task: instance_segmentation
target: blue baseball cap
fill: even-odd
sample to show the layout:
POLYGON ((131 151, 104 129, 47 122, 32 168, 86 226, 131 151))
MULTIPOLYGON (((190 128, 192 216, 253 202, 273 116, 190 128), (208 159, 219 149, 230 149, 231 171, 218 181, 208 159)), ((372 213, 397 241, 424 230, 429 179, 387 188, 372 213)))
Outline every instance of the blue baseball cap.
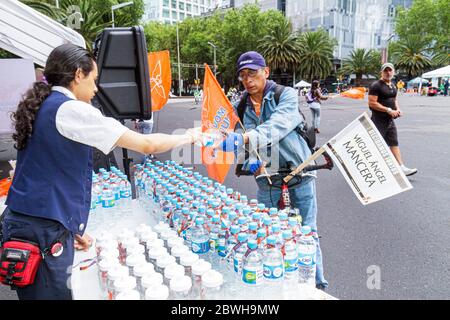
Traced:
POLYGON ((240 56, 237 62, 237 70, 238 74, 241 70, 245 69, 249 69, 256 70, 266 67, 266 63, 265 60, 262 55, 257 52, 253 51, 250 51, 245 53, 240 56))

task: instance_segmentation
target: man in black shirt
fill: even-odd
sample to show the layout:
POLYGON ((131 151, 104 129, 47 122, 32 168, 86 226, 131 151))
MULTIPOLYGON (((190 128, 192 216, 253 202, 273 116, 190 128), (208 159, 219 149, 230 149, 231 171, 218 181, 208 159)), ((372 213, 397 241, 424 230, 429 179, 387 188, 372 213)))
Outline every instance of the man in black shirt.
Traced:
POLYGON ((379 131, 385 140, 406 176, 415 174, 418 170, 406 167, 403 163, 399 147, 396 126, 394 120, 395 119, 403 115, 397 100, 397 87, 391 82, 395 71, 394 66, 390 63, 384 63, 381 69, 381 79, 372 84, 369 89, 369 106, 372 112, 372 120, 379 131))

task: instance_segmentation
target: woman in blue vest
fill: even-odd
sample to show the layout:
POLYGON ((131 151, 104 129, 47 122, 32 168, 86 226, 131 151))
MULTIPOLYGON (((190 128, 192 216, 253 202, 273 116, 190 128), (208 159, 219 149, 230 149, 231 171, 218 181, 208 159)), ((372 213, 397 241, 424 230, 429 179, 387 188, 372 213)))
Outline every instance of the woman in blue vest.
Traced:
POLYGON ((70 287, 70 277, 74 256, 74 249, 87 250, 91 244, 91 239, 85 232, 91 200, 92 152, 93 146, 107 154, 116 147, 122 147, 146 154, 161 153, 181 145, 195 142, 201 138, 198 130, 190 129, 183 135, 169 135, 159 134, 143 135, 130 130, 112 118, 104 117, 99 110, 93 107, 90 103, 97 91, 96 80, 98 72, 94 57, 84 49, 70 44, 65 44, 54 49, 49 56, 44 73, 47 83, 37 81, 26 94, 13 115, 15 126, 14 138, 18 152, 16 170, 6 203, 8 207, 4 213, 3 236, 4 241, 14 238, 24 239, 37 243, 41 250, 48 248, 58 240, 63 244, 62 255, 47 254, 39 267, 34 283, 24 288, 17 289, 19 299, 73 299, 70 287))

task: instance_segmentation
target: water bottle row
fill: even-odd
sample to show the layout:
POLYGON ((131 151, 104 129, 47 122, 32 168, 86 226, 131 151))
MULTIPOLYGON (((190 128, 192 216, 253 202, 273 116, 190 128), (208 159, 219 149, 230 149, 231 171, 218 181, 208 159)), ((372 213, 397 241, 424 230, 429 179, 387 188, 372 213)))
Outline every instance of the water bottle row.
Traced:
POLYGON ((219 268, 226 276, 231 273, 230 282, 236 282, 237 288, 241 282, 251 286, 258 286, 262 283, 293 282, 297 281, 314 285, 315 281, 315 259, 316 245, 309 226, 301 227, 299 215, 289 217, 287 211, 274 208, 267 208, 253 199, 248 201, 246 197, 232 190, 170 161, 165 163, 148 161, 145 165, 135 166, 135 183, 140 188, 139 195, 144 208, 150 203, 154 209, 151 213, 155 220, 168 224, 182 236, 186 244, 192 251, 219 268), (245 269, 245 264, 251 264, 245 269))

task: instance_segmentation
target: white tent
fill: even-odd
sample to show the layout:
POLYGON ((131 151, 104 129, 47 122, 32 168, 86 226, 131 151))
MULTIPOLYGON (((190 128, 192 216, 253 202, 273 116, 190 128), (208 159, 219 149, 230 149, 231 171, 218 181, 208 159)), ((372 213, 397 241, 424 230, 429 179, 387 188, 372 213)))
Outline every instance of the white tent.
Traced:
POLYGON ((422 78, 436 78, 449 77, 450 79, 450 65, 448 65, 448 66, 437 69, 433 71, 428 72, 422 75, 422 78))
POLYGON ((311 87, 311 84, 303 80, 302 80, 296 84, 295 85, 294 87, 298 88, 301 87, 311 87))
POLYGON ((0 47, 20 57, 33 60, 33 62, 44 67, 48 56, 53 49, 60 45, 67 43, 71 43, 86 48, 85 42, 82 36, 74 30, 70 29, 16 0, 0 0, 0 47))

